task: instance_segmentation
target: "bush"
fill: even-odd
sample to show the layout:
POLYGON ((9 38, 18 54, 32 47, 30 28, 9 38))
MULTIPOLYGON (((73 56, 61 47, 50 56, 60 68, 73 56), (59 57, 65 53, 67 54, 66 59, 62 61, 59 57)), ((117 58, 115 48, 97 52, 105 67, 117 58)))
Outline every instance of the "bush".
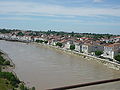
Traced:
POLYGON ((70 50, 74 50, 75 49, 75 45, 70 45, 70 50))
POLYGON ((45 41, 41 40, 36 40, 37 43, 43 43, 45 41))
POLYGON ((10 65, 10 61, 6 61, 5 60, 4 65, 10 65))
POLYGON ((15 87, 17 87, 20 82, 18 78, 11 72, 0 72, 0 78, 3 78, 9 80, 11 84, 15 87))
POLYGON ((47 42, 49 41, 44 41, 45 44, 49 43, 47 42))
POLYGON ((56 46, 62 47, 63 44, 59 42, 58 43, 57 41, 56 46))
POLYGON ((113 58, 116 60, 120 62, 120 55, 117 55, 113 58))
POLYGON ((95 55, 98 56, 99 56, 104 53, 101 51, 95 51, 95 55))
POLYGON ((1 55, 0 58, 0 65, 3 65, 5 60, 1 55))

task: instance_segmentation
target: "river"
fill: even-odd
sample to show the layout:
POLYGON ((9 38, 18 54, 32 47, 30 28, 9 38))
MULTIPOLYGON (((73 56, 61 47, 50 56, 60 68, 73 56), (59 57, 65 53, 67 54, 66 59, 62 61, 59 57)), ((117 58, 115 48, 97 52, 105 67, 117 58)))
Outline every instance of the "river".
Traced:
MULTIPOLYGON (((7 53, 11 59, 12 59, 16 66, 14 71, 16 72, 17 76, 29 86, 35 86, 36 88, 36 90, 43 90, 52 88, 57 87, 72 85, 77 84, 94 81, 100 80, 109 79, 120 77, 120 71, 114 70, 107 67, 94 61, 86 60, 80 58, 80 57, 72 55, 67 54, 62 52, 36 45, 31 44, 27 44, 18 42, 12 42, 0 40, 0 49, 7 53)), ((113 82, 115 83, 110 83, 102 85, 99 85, 81 88, 75 89, 73 90, 120 90, 120 82, 113 82)))

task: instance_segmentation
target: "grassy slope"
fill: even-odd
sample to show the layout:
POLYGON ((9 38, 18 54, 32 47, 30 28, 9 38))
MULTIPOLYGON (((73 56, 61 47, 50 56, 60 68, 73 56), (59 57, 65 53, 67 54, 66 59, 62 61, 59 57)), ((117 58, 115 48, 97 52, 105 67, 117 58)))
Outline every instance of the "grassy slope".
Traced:
POLYGON ((9 81, 4 79, 0 78, 0 90, 12 90, 12 88, 13 88, 11 84, 9 84, 9 81))

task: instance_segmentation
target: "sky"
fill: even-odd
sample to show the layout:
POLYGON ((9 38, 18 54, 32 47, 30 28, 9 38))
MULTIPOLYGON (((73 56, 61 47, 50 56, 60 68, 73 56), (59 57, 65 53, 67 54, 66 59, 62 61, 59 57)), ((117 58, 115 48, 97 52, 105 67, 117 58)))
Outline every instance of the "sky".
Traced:
POLYGON ((120 34, 120 0, 0 0, 0 28, 16 29, 29 30, 42 31, 46 31, 50 30, 59 31, 72 32, 72 31, 80 33, 105 33, 116 34, 120 34))

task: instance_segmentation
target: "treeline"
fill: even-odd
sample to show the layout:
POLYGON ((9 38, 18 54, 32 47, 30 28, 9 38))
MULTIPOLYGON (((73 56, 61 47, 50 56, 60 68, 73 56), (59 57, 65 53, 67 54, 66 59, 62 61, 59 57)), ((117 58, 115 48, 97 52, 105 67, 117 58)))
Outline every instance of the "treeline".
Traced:
MULTIPOLYGON (((40 34, 46 34, 47 35, 53 34, 53 35, 70 35, 70 36, 74 36, 74 37, 83 37, 83 36, 86 36, 86 37, 93 37, 93 38, 99 37, 99 38, 106 37, 110 38, 111 36, 114 36, 113 34, 97 34, 97 33, 77 33, 77 32, 74 32, 72 31, 72 32, 64 32, 64 31, 52 31, 52 30, 48 30, 48 31, 32 31, 32 30, 25 30, 26 32, 31 32, 30 35, 40 35, 40 34), (95 37, 94 37, 95 36, 95 37)), ((1 33, 9 33, 13 31, 20 31, 21 32, 22 30, 19 30, 19 29, 0 29, 0 31, 1 33)), ((20 32, 19 34, 21 34, 20 32)), ((116 35, 115 35, 116 36, 116 35)))

